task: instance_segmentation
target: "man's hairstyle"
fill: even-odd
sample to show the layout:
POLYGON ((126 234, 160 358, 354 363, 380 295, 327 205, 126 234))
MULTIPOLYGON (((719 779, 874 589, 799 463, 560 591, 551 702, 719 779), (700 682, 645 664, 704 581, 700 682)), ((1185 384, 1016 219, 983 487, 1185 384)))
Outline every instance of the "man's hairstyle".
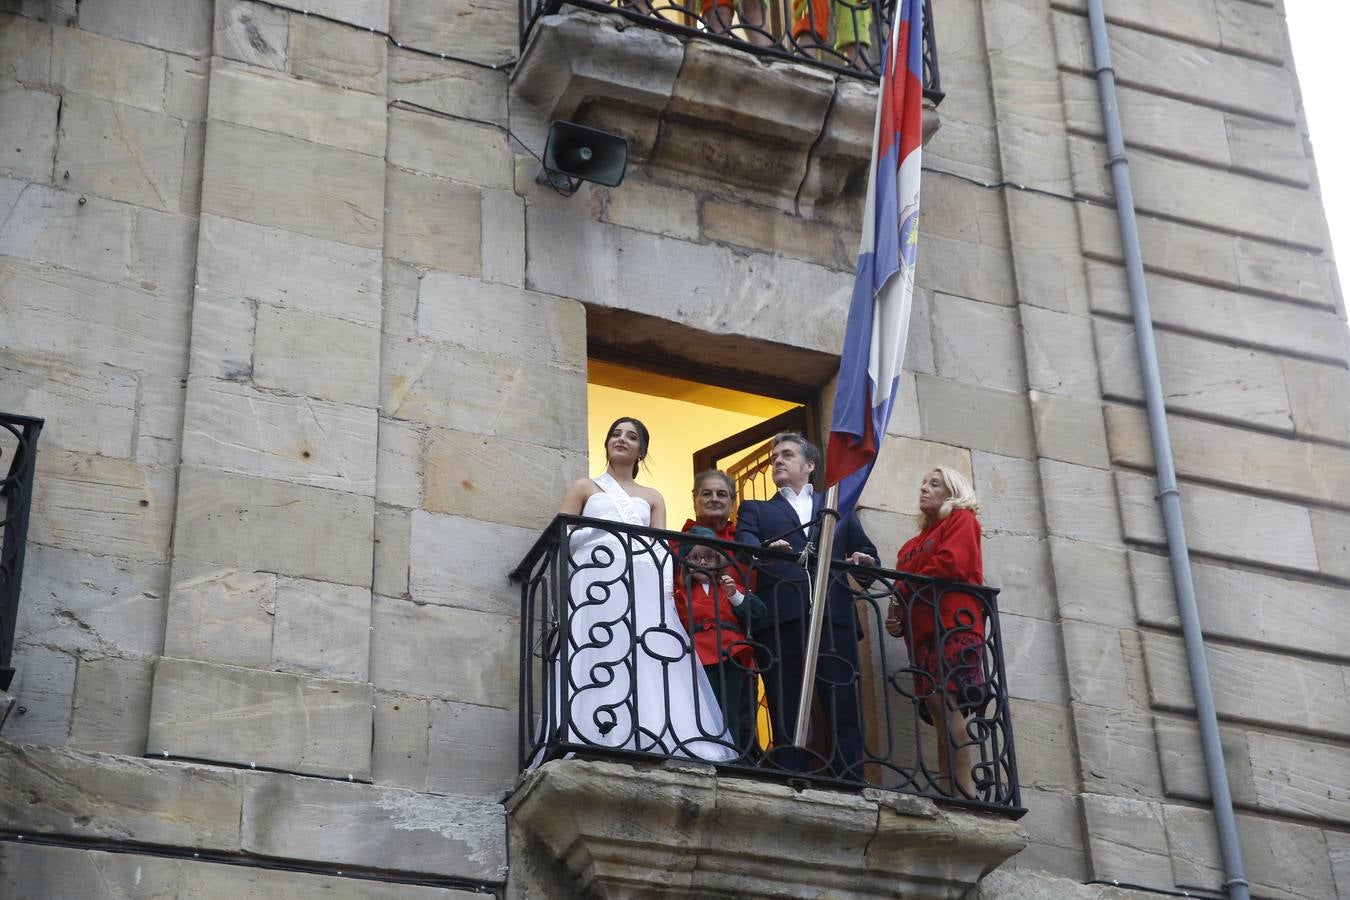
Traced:
POLYGON ((708 469, 698 473, 694 478, 693 487, 693 493, 697 494, 704 481, 713 478, 719 478, 724 482, 733 501, 735 500, 736 494, 736 487, 732 479, 726 472, 719 469, 708 469))
POLYGON ((821 456, 819 448, 808 440, 802 434, 795 432, 783 432, 774 436, 771 447, 775 448, 781 443, 790 441, 796 443, 800 446, 802 454, 806 461, 814 464, 816 470, 820 469, 821 456))

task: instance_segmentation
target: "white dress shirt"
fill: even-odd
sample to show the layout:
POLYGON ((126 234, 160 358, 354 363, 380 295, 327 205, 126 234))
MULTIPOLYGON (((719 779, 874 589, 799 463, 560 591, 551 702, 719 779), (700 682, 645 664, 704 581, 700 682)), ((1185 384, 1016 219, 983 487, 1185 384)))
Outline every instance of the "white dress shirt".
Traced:
POLYGON ((807 525, 813 518, 813 486, 808 482, 800 492, 796 492, 789 486, 780 487, 780 493, 796 511, 800 524, 807 525))

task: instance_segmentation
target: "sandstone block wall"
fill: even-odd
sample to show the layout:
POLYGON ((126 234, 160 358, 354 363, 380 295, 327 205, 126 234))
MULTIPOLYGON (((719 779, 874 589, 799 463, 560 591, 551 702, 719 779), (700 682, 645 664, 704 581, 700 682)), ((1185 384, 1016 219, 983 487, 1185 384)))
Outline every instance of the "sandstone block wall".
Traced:
MULTIPOLYGON (((518 594, 505 577, 552 515, 565 484, 584 473, 587 342, 711 363, 828 397, 857 246, 856 143, 871 128, 869 88, 801 67, 770 65, 640 28, 575 30, 606 53, 557 59, 561 97, 503 66, 519 52, 515 4, 429 0, 313 0, 305 10, 246 0, 8 4, 0 31, 0 408, 45 417, 15 664, 19 671, 0 764, 68 815, 6 807, 4 825, 59 840, 150 844, 319 867, 322 875, 4 843, 6 887, 55 893, 97 877, 109 896, 134 896, 138 871, 167 894, 193 884, 244 895, 378 890, 333 874, 342 866, 384 879, 410 874, 440 887, 379 886, 391 896, 454 896, 447 884, 499 889, 506 877, 503 798, 516 777, 518 594), (630 134, 636 161, 619 189, 585 185, 569 200, 534 182, 539 166, 500 127, 541 148, 549 114, 561 107, 630 134), (599 78, 622 82, 623 114, 586 105, 599 78), (169 791, 220 820, 202 821, 143 799, 169 791), (93 795, 123 812, 78 825, 93 795), (718 158, 706 131, 709 118, 729 132, 718 158)), ((998 587, 1029 845, 1001 877, 1032 896, 1093 878, 1172 888, 1215 888, 1222 879, 1153 493, 1152 466, 1080 2, 935 0, 944 90, 940 129, 927 145, 920 272, 901 398, 862 514, 886 561, 913 531, 917 479, 937 461, 970 474, 983 499, 987 580, 998 587)), ((1346 776, 1350 495, 1350 347, 1278 8, 1245 0, 1185 0, 1168 4, 1108 4, 1170 419, 1232 784, 1253 884, 1272 897, 1350 896, 1346 776)))

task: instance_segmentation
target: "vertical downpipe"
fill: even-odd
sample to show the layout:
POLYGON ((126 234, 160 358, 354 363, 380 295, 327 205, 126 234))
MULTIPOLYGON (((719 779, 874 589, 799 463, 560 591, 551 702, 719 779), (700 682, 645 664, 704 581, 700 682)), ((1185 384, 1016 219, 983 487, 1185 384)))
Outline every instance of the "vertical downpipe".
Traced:
POLYGON ((1088 15, 1108 156, 1107 166, 1112 180, 1132 313, 1158 483, 1158 498, 1163 520, 1188 665, 1225 874, 1224 886, 1232 900, 1248 900, 1250 893, 1245 874, 1206 661, 1184 529, 1142 263, 1129 170, 1120 123, 1102 0, 1088 0, 1088 15))

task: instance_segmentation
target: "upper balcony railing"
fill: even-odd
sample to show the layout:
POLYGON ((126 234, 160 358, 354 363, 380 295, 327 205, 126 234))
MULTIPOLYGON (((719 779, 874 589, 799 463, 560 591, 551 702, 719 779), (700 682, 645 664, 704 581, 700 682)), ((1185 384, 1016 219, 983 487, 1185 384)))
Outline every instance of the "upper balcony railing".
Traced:
POLYGON ((644 758, 680 758, 713 763, 725 772, 802 783, 885 788, 1017 817, 1021 806, 995 589, 835 562, 827 601, 808 604, 801 560, 792 553, 577 516, 558 515, 511 575, 521 588, 519 765, 524 769, 576 754, 644 758), (825 611, 809 738, 801 749, 791 740, 802 681, 804 634, 812 609, 825 611))
POLYGON ((37 442, 44 420, 30 417, 0 413, 0 465, 8 452, 9 460, 8 473, 0 481, 0 498, 4 501, 3 516, 0 520, 0 639, 0 690, 8 689, 14 673, 11 663, 23 569, 29 514, 31 504, 37 442))
MULTIPOLYGON (((752 52, 805 62, 874 81, 880 78, 885 31, 895 7, 895 0, 610 0, 520 0, 521 48, 525 45, 539 16, 555 14, 565 5, 606 12, 617 12, 642 23, 678 34, 717 41, 752 52)), ((924 0, 923 45, 923 84, 925 97, 936 104, 943 99, 930 0, 924 0)))

